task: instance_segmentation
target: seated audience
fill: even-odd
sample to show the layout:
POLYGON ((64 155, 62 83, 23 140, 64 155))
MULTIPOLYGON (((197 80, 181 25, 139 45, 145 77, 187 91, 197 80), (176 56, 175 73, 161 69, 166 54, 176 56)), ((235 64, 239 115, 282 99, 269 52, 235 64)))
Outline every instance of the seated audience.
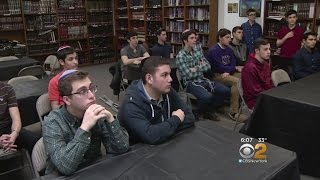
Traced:
POLYGON ((63 72, 67 70, 73 69, 77 69, 78 67, 78 57, 75 51, 72 47, 68 46, 62 46, 58 49, 57 53, 57 57, 59 61, 60 64, 63 68, 62 72, 61 72, 51 79, 49 83, 48 90, 48 94, 52 109, 58 108, 60 105, 64 104, 64 103, 61 96, 59 95, 58 86, 58 81, 63 72))
POLYGON ((175 57, 173 55, 172 47, 168 44, 166 43, 167 39, 166 29, 161 29, 156 32, 156 33, 158 40, 158 42, 151 48, 151 52, 152 56, 160 56, 166 58, 171 58, 175 57))
POLYGON ((13 89, 10 85, 0 82, 0 149, 4 149, 4 152, 16 151, 17 148, 26 148, 29 152, 31 154, 33 147, 37 141, 41 137, 23 128, 16 98, 15 93, 13 89))
POLYGON ((126 37, 128 42, 128 45, 122 48, 120 52, 121 56, 121 59, 124 66, 123 69, 123 77, 128 80, 129 84, 130 84, 132 80, 140 79, 141 73, 139 70, 139 65, 143 59, 144 59, 150 56, 149 54, 143 46, 144 45, 138 44, 138 40, 137 33, 135 32, 129 32, 126 37))
POLYGON ((243 94, 245 102, 249 109, 253 109, 255 107, 257 98, 259 94, 263 91, 270 89, 274 86, 271 79, 271 75, 269 62, 270 54, 271 54, 270 49, 270 43, 266 40, 262 38, 257 38, 254 43, 255 53, 250 54, 248 60, 243 69, 241 75, 241 81, 243 90, 243 94))
POLYGON ((118 154, 126 152, 129 148, 129 144, 127 132, 121 128, 118 120, 113 117, 113 115, 102 106, 96 103, 95 93, 98 88, 91 81, 86 72, 75 70, 67 70, 60 76, 59 83, 59 92, 63 99, 65 105, 52 111, 44 118, 43 127, 43 139, 48 155, 46 174, 58 173, 65 175, 69 175, 88 164, 96 160, 102 156, 101 151, 101 142, 104 145, 107 153, 118 154))
POLYGON ((123 123, 130 135, 130 140, 132 143, 141 142, 148 144, 159 144, 167 140, 178 131, 190 127, 194 125, 195 118, 190 109, 180 98, 176 91, 171 88, 172 79, 170 75, 170 64, 168 59, 164 59, 160 57, 152 56, 144 60, 142 67, 142 76, 141 80, 136 80, 128 87, 127 92, 121 105, 118 113, 118 117, 121 123, 123 123))
MULTIPOLYGON (((237 86, 237 84, 241 75, 240 73, 243 67, 236 66, 236 59, 231 48, 230 49, 229 43, 231 39, 231 32, 227 29, 220 29, 217 34, 217 39, 218 43, 209 49, 208 56, 207 58, 211 65, 211 68, 214 73, 214 80, 219 82, 231 88, 230 109, 229 114, 230 118, 234 120, 238 117, 239 101, 239 92, 237 86)), ((241 121, 248 119, 244 115, 240 115, 241 121)))
POLYGON ((293 74, 295 79, 300 79, 317 72, 320 72, 320 54, 319 50, 315 48, 315 47, 317 40, 317 33, 313 32, 308 32, 304 34, 303 39, 303 47, 299 50, 298 51, 293 58, 293 74))
POLYGON ((185 48, 181 49, 176 58, 176 62, 178 69, 180 72, 187 92, 193 94, 197 99, 197 103, 199 107, 200 112, 204 118, 217 121, 220 119, 213 113, 215 109, 223 105, 225 98, 230 95, 230 90, 225 86, 217 82, 210 81, 210 80, 204 77, 204 73, 209 72, 211 67, 209 62, 204 57, 203 53, 199 49, 195 48, 196 40, 196 33, 192 30, 187 30, 182 33, 182 39, 184 47, 185 48))
POLYGON ((232 30, 232 34, 233 38, 231 42, 230 41, 230 46, 233 51, 234 54, 236 59, 236 65, 239 66, 244 66, 245 63, 247 59, 248 55, 248 50, 246 44, 242 42, 243 36, 243 28, 240 26, 235 26, 232 30))

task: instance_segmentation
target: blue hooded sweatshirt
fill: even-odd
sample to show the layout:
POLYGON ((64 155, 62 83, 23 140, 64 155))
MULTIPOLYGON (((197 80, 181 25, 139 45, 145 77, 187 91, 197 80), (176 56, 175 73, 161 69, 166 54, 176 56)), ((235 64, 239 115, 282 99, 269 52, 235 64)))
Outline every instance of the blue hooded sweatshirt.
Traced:
POLYGON ((152 102, 145 93, 142 80, 137 80, 132 82, 130 86, 128 87, 127 92, 121 105, 118 114, 118 118, 120 122, 127 130, 129 134, 131 143, 142 142, 148 144, 160 144, 168 139, 178 131, 186 128, 194 126, 195 118, 191 110, 186 103, 182 101, 177 92, 172 88, 168 94, 163 95, 162 109, 156 102, 152 102), (177 110, 180 109, 185 113, 185 117, 183 122, 181 122, 178 116, 172 116, 172 112, 177 110))

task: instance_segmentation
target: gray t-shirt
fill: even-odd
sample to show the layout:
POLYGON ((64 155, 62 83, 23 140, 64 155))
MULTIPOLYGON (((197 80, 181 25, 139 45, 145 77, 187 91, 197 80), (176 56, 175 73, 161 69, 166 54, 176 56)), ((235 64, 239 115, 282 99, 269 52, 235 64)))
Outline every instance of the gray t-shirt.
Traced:
MULTIPOLYGON (((144 53, 146 53, 147 52, 145 48, 140 44, 139 43, 136 50, 132 49, 128 43, 128 45, 122 48, 120 52, 121 56, 126 56, 130 59, 134 58, 143 57, 144 53)), ((140 78, 141 77, 141 73, 139 69, 139 65, 133 64, 128 65, 124 66, 123 71, 123 77, 129 80, 135 80, 140 78)))

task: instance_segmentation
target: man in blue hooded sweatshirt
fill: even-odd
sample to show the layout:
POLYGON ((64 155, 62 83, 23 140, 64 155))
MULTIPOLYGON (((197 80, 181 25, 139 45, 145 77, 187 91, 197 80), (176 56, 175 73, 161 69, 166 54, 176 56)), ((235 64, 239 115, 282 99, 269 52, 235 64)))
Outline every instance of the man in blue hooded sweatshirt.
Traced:
POLYGON ((142 79, 134 81, 132 83, 128 88, 125 96, 118 113, 118 117, 120 121, 127 130, 130 136, 130 140, 131 144, 142 142, 148 144, 159 144, 167 140, 178 131, 195 125, 194 124, 195 118, 190 108, 179 96, 175 90, 171 88, 172 79, 170 75, 171 70, 169 61, 160 57, 148 57, 142 64, 142 79))

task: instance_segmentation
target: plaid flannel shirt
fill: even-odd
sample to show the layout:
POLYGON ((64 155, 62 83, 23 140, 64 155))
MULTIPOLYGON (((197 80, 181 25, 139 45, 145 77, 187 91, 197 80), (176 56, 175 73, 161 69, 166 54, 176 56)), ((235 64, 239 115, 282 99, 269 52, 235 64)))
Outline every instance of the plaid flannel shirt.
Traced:
POLYGON ((60 108, 52 111, 45 119, 43 125, 43 139, 48 155, 48 163, 46 171, 46 174, 52 173, 57 170, 62 174, 69 175, 87 164, 96 160, 102 156, 101 151, 101 141, 106 148, 107 153, 119 154, 128 151, 129 147, 129 139, 126 130, 121 127, 117 119, 110 123, 109 123, 104 120, 99 120, 95 126, 88 133, 80 128, 82 120, 78 119, 69 113, 64 106, 60 108))
POLYGON ((209 62, 206 59, 201 51, 197 49, 193 49, 192 53, 183 48, 178 54, 176 57, 176 63, 185 84, 185 85, 190 81, 201 81, 205 79, 203 73, 209 71, 211 67, 209 62), (191 68, 196 68, 195 72, 192 71, 191 68), (203 63, 200 63, 202 59, 203 63))

